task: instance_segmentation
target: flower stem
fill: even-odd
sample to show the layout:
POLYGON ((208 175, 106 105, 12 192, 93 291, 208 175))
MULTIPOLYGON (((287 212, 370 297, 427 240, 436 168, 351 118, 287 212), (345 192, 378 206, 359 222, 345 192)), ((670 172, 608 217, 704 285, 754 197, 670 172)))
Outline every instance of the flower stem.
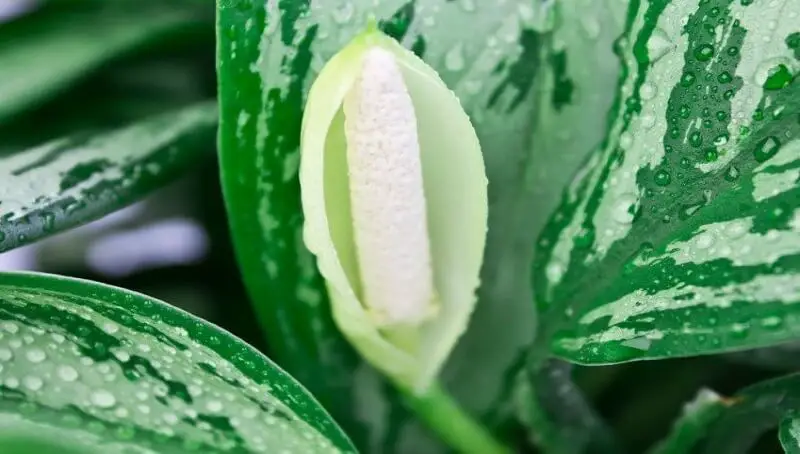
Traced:
POLYGON ((431 430, 452 448, 462 454, 512 454, 511 450, 502 444, 491 435, 484 426, 467 414, 438 384, 434 383, 424 394, 418 395, 406 389, 401 390, 406 403, 425 424, 431 430))

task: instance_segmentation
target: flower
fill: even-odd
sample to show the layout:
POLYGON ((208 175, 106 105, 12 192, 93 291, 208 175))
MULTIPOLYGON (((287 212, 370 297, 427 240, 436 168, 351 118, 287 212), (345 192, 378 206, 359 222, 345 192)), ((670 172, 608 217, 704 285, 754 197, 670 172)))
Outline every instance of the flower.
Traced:
POLYGON ((300 179, 304 217, 304 242, 315 256, 330 296, 334 320, 347 339, 365 359, 399 385, 421 394, 430 386, 467 325, 475 303, 487 227, 487 182, 479 140, 457 98, 432 68, 371 24, 327 63, 310 89, 302 124, 300 179))

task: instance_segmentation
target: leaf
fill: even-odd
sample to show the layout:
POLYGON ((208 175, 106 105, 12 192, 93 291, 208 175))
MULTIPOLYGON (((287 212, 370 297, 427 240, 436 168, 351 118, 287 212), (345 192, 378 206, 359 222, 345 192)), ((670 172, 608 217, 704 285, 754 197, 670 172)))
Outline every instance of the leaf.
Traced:
POLYGON ((0 196, 0 251, 8 250, 98 218, 136 201, 179 176, 199 159, 204 151, 210 151, 216 129, 217 117, 216 103, 204 102, 175 111, 159 115, 111 132, 61 139, 33 148, 0 156, 0 180, 3 190, 0 196))
MULTIPOLYGON (((490 185, 490 229, 487 250, 494 254, 486 259, 481 282, 499 282, 505 258, 518 249, 506 226, 516 222, 519 192, 527 159, 535 92, 532 88, 548 10, 532 9, 528 1, 518 0, 496 5, 470 1, 450 2, 444 0, 386 1, 376 6, 371 0, 362 0, 331 6, 323 1, 279 2, 218 1, 218 63, 221 115, 220 154, 223 184, 234 241, 244 278, 277 361, 313 391, 364 450, 434 452, 417 426, 404 425, 408 419, 393 394, 386 394, 385 386, 355 355, 332 324, 329 305, 313 261, 301 242, 301 216, 297 175, 300 120, 307 90, 324 63, 364 27, 369 14, 380 20, 382 29, 416 53, 437 70, 471 116, 483 148, 490 185)), ((529 299, 518 299, 501 287, 481 290, 477 311, 444 373, 445 384, 469 410, 484 414, 491 408, 508 378, 506 372, 532 337, 535 320, 529 299), (465 374, 464 369, 493 371, 482 374, 465 374)))
POLYGON ((709 426, 719 417, 726 407, 725 402, 713 391, 706 389, 701 389, 693 400, 684 406, 683 412, 674 425, 670 435, 652 450, 652 454, 682 454, 691 452, 693 446, 706 435, 709 426))
POLYGON ((601 363, 702 354, 776 344, 800 335, 800 289, 797 285, 800 266, 800 217, 797 181, 800 163, 800 84, 793 75, 800 71, 796 22, 783 12, 800 8, 798 0, 769 3, 716 1, 631 3, 626 32, 617 45, 624 66, 608 136, 572 185, 539 241, 534 276, 538 304, 547 314, 541 343, 535 348, 540 357, 549 345, 558 356, 582 363, 601 363))
POLYGON ((796 454, 800 453, 800 420, 796 417, 789 417, 782 420, 779 426, 779 438, 782 446, 786 454, 796 454))
MULTIPOLYGON (((545 68, 538 81, 544 93, 538 100, 536 120, 532 135, 531 162, 528 178, 531 189, 524 202, 529 206, 522 211, 527 219, 524 224, 529 227, 525 232, 530 249, 534 248, 533 242, 548 220, 546 215, 555 211, 565 188, 596 145, 602 141, 608 122, 621 65, 612 50, 614 40, 624 31, 627 2, 614 1, 578 0, 569 4, 557 3, 558 19, 551 39, 542 58, 545 68)), ((529 274, 526 268, 525 283, 529 285, 529 274)))
POLYGON ((793 374, 779 378, 758 383, 742 390, 733 397, 723 401, 725 408, 709 427, 707 439, 702 444, 702 452, 709 454, 721 453, 740 454, 751 452, 752 447, 765 432, 781 424, 780 433, 781 443, 785 446, 786 438, 794 428, 792 423, 786 421, 795 417, 800 406, 800 374, 793 374))
POLYGON ((133 452, 134 448, 170 452, 343 452, 355 452, 344 434, 306 390, 257 351, 229 333, 162 302, 131 291, 82 280, 35 273, 1 273, 0 282, 0 358, 4 386, 0 387, 0 447, 8 443, 19 451, 67 449, 71 452, 133 452))
POLYGON ((69 8, 53 8, 52 12, 35 13, 0 28, 0 86, 0 123, 33 105, 40 103, 86 74, 112 59, 164 36, 181 30, 196 23, 196 11, 178 2, 168 2, 168 6, 145 2, 139 2, 131 7, 120 4, 100 6, 88 4, 73 5, 69 8))
POLYGON ((621 452, 621 448, 610 429, 586 400, 581 389, 572 380, 572 364, 551 358, 540 370, 533 370, 521 376, 512 388, 515 394, 520 420, 527 428, 532 442, 544 452, 558 454, 585 453, 583 452, 609 454, 621 452))

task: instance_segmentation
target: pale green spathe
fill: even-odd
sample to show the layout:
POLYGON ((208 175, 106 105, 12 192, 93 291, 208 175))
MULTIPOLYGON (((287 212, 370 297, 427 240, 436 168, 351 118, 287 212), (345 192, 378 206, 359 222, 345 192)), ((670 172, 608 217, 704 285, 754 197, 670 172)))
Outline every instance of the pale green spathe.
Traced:
POLYGON ((469 119, 452 91, 447 88, 433 69, 393 40, 371 26, 356 38, 327 63, 312 86, 305 109, 302 128, 300 177, 303 209, 305 217, 304 239, 308 247, 316 256, 319 269, 326 281, 335 321, 345 336, 368 361, 400 385, 421 392, 427 389, 468 324, 475 302, 485 241, 487 217, 487 182, 479 142, 469 119), (353 227, 347 160, 347 140, 345 136, 343 102, 362 71, 362 59, 367 51, 376 47, 388 51, 395 59, 413 104, 418 135, 434 286, 439 306, 435 316, 417 326, 405 327, 400 333, 380 330, 369 313, 370 302, 360 301, 363 286, 358 266, 353 227))

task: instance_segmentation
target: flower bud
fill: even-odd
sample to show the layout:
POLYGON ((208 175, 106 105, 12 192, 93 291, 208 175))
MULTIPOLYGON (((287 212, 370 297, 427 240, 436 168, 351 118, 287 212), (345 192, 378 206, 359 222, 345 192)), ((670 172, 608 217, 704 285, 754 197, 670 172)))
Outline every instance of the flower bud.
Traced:
POLYGON ((456 97, 429 66, 372 25, 330 60, 313 83, 305 109, 302 128, 300 180, 305 221, 304 239, 326 281, 336 325, 365 359, 401 386, 421 392, 428 388, 467 325, 475 303, 485 241, 487 217, 486 175, 477 135, 456 97))

